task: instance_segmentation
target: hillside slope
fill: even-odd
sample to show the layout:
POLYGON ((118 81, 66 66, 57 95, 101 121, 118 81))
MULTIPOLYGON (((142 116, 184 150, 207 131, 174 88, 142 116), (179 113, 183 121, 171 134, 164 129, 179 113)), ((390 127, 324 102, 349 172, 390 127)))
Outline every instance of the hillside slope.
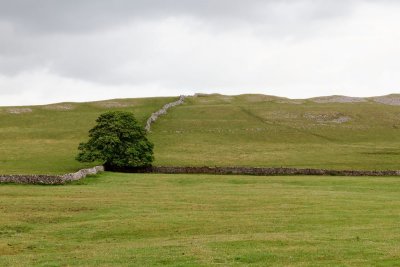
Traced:
MULTIPOLYGON (((271 96, 257 95, 224 96, 220 95, 197 95, 186 99, 184 104, 173 108, 152 126, 150 138, 155 144, 156 165, 207 166, 256 166, 349 169, 400 169, 400 96, 394 95, 372 99, 349 98, 340 96, 323 97, 306 100, 293 100, 271 96)), ((165 104, 178 98, 169 98, 123 99, 86 103, 64 103, 44 106, 24 107, 0 107, 0 173, 60 173, 69 172, 87 166, 74 161, 77 145, 87 139, 87 132, 93 125, 99 114, 107 110, 128 110, 134 112, 143 125, 149 116, 165 104)))
POLYGON ((176 108, 153 126, 152 138, 156 144, 157 165, 162 165, 257 166, 348 169, 400 169, 400 105, 400 96, 394 95, 370 99, 349 98, 340 96, 324 97, 305 100, 296 100, 260 95, 225 96, 219 95, 198 95, 187 99, 185 104, 176 108))
POLYGON ((10 174, 43 173, 55 174, 75 171, 79 169, 94 164, 80 164, 74 160, 79 142, 86 141, 88 131, 94 124, 97 117, 102 113, 108 110, 125 110, 134 112, 138 120, 144 124, 151 113, 160 108, 165 104, 177 98, 167 98, 122 99, 85 103, 62 103, 43 106, 21 107, 6 107, 0 108, 0 173, 6 173, 10 174))

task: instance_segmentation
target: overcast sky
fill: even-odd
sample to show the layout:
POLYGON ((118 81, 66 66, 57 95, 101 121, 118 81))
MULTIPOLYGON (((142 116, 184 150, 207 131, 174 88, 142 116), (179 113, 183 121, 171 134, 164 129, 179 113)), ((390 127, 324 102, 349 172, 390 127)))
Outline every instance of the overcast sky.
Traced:
POLYGON ((127 97, 160 96, 215 92, 224 94, 259 93, 297 98, 338 94, 354 96, 371 96, 400 92, 400 1, 394 0, 176 0, 0 0, 0 105, 38 104, 67 101, 81 101, 127 97))

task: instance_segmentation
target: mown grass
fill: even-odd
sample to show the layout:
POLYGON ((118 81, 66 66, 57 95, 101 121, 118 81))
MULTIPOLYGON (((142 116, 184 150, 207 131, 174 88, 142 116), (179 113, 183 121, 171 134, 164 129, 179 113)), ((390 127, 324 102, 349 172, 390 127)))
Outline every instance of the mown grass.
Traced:
POLYGON ((184 105, 177 107, 154 125, 151 137, 156 145, 156 165, 237 166, 257 166, 344 169, 400 169, 400 107, 381 104, 371 101, 356 103, 317 103, 307 100, 300 103, 280 98, 257 95, 227 96, 214 95, 202 95, 188 99, 184 105), (341 122, 343 118, 348 121, 341 122))
POLYGON ((108 110, 125 110, 134 112, 138 120, 144 124, 149 116, 165 104, 177 98, 124 99, 86 103, 62 103, 53 105, 26 107, 6 107, 0 108, 0 174, 58 174, 75 171, 94 164, 82 164, 75 161, 78 144, 87 140, 88 130, 93 127, 98 116, 108 110), (31 109, 26 112, 26 108, 31 109))
POLYGON ((344 177, 278 177, 129 174, 105 173, 63 186, 0 185, 0 266, 155 266, 159 265, 176 266, 240 266, 244 265, 263 266, 400 266, 400 180, 396 178, 344 177))

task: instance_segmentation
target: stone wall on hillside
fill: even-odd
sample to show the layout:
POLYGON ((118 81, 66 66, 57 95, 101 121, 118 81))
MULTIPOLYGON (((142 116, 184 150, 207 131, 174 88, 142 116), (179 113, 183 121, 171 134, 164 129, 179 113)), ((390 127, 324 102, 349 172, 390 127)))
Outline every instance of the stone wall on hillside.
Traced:
POLYGON ((67 183, 67 182, 79 180, 89 175, 94 175, 105 170, 103 166, 96 166, 96 167, 85 169, 80 170, 75 173, 71 173, 63 175, 0 175, 0 183, 5 183, 28 184, 33 184, 54 185, 59 185, 67 183))
POLYGON ((147 132, 150 132, 151 130, 151 125, 162 115, 167 114, 168 109, 169 109, 178 105, 180 105, 184 103, 186 96, 182 95, 181 95, 177 101, 169 103, 165 105, 159 110, 158 111, 153 113, 149 119, 147 121, 145 128, 147 132))

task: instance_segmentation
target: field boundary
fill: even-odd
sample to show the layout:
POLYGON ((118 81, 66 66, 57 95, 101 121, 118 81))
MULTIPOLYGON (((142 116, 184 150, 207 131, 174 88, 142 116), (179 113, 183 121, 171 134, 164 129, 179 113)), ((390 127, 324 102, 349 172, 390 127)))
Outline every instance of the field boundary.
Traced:
POLYGON ((183 104, 187 96, 183 95, 181 95, 178 100, 170 103, 165 104, 161 109, 153 113, 152 114, 149 118, 146 123, 145 129, 147 132, 151 132, 151 127, 154 122, 156 122, 161 115, 167 114, 168 110, 173 107, 183 104))
POLYGON ((82 169, 74 173, 70 173, 62 175, 0 175, 0 183, 4 183, 27 184, 32 184, 53 185, 60 185, 64 184, 68 182, 79 180, 89 175, 94 175, 104 171, 104 166, 96 166, 92 168, 82 169))
POLYGON ((137 168, 115 168, 105 167, 106 171, 124 172, 133 173, 149 173, 172 174, 206 174, 229 175, 247 175, 266 176, 289 175, 307 175, 330 176, 400 176, 400 170, 375 170, 371 171, 365 170, 338 170, 316 169, 286 168, 274 168, 252 167, 179 167, 151 166, 153 167, 137 168))
POLYGON ((80 180, 90 175, 94 175, 104 171, 131 173, 144 173, 167 174, 203 174, 226 175, 242 175, 265 176, 351 176, 383 176, 400 176, 400 170, 375 170, 371 171, 365 170, 338 170, 316 169, 286 168, 243 167, 178 167, 154 166, 139 168, 115 168, 100 166, 94 166, 96 167, 79 170, 78 172, 61 175, 0 175, 0 183, 31 184, 54 185, 61 185, 68 182, 80 180))

